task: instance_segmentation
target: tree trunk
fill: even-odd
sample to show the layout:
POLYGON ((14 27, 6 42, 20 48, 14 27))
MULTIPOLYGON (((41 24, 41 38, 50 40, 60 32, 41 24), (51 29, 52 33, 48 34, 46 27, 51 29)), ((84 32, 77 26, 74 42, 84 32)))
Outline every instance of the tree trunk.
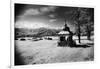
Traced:
POLYGON ((87 28, 87 38, 89 41, 91 36, 91 32, 88 25, 87 28))
POLYGON ((81 42, 81 38, 79 37, 81 37, 80 33, 81 35, 80 28, 80 24, 78 20, 78 39, 80 44, 81 42))
POLYGON ((77 13, 79 14, 77 16, 78 20, 77 18, 78 26, 78 38, 80 44, 81 42, 81 37, 80 39, 81 34, 80 36, 81 33, 80 28, 80 19, 79 21, 80 15, 80 10, 79 7, 77 13))

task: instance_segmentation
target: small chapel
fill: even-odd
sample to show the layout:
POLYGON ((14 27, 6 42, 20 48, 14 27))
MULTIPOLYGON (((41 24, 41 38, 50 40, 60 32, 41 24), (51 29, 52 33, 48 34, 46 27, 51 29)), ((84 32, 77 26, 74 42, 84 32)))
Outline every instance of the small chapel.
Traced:
POLYGON ((59 37, 58 46, 71 46, 75 44, 76 44, 73 40, 73 32, 69 30, 71 29, 67 26, 67 23, 65 23, 64 26, 64 28, 62 29, 63 30, 58 33, 59 37))

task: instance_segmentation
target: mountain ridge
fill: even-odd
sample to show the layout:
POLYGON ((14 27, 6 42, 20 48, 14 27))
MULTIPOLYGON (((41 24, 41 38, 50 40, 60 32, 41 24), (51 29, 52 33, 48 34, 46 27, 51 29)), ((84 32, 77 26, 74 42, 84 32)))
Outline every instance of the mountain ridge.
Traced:
POLYGON ((31 36, 33 35, 34 37, 35 35, 40 36, 52 36, 57 35, 58 32, 62 30, 60 29, 55 29, 45 28, 41 27, 43 28, 32 29, 22 28, 15 28, 15 35, 18 36, 28 36, 26 35, 31 36))

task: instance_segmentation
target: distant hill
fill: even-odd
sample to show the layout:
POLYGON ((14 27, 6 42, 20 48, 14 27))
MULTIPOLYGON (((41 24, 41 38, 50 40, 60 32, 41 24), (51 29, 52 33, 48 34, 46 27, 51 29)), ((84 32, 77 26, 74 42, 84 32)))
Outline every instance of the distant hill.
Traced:
POLYGON ((43 28, 33 29, 19 28, 15 28, 15 35, 16 37, 29 36, 27 37, 34 36, 53 36, 57 35, 58 32, 62 30, 60 29, 53 29, 43 28))

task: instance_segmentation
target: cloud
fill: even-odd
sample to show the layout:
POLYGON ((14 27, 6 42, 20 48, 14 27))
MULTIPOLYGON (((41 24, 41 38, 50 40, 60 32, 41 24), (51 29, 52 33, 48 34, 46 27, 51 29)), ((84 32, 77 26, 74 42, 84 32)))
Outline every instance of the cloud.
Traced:
MULTIPOLYGON (((51 6, 53 7, 49 6, 48 7, 44 7, 36 8, 29 8, 24 11, 23 14, 19 15, 18 17, 24 18, 23 17, 31 16, 44 15, 47 13, 51 12, 52 11, 56 11, 54 10, 58 7, 55 7, 51 6)), ((55 16, 52 14, 48 15, 46 15, 53 18, 55 16)))
MULTIPOLYGON (((28 19, 31 20, 32 19, 32 20, 37 18, 38 19, 39 18, 39 19, 42 18, 43 19, 43 18, 47 18, 48 19, 48 18, 55 18, 55 14, 51 14, 51 11, 53 12, 53 11, 55 11, 55 10, 57 7, 54 6, 46 6, 46 7, 31 7, 31 8, 28 8, 27 9, 23 11, 23 13, 21 15, 17 16, 18 20, 23 20, 24 19, 28 20, 28 19), (49 12, 50 12, 50 13, 49 12), (49 13, 49 14, 48 14, 49 13)), ((50 22, 53 22, 54 20, 50 20, 50 22)))
POLYGON ((26 10, 24 13, 24 15, 40 15, 42 13, 38 10, 40 9, 34 9, 33 8, 26 10))
POLYGON ((41 7, 40 10, 41 12, 45 13, 53 11, 56 11, 54 10, 58 7, 51 6, 47 6, 49 7, 41 7))
POLYGON ((25 28, 34 29, 43 27, 48 28, 49 26, 48 25, 41 22, 35 22, 23 21, 18 21, 15 23, 15 27, 18 28, 25 28))
POLYGON ((49 22, 53 22, 57 21, 57 19, 50 19, 49 22))
POLYGON ((56 16, 53 14, 48 15, 49 17, 54 18, 56 16))
MULTIPOLYGON (((30 8, 26 10, 25 10, 23 15, 25 16, 30 15, 42 15, 47 13, 51 11, 53 11, 57 8, 55 7, 51 6, 53 7, 49 6, 49 7, 45 7, 35 8, 30 8)), ((49 15, 52 16, 54 15, 49 15)))

